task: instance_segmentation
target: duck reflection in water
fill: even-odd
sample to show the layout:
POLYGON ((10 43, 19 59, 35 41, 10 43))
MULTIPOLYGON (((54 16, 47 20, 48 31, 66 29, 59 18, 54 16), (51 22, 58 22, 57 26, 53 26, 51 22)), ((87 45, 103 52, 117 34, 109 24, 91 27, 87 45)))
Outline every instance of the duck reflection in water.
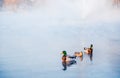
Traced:
POLYGON ((62 54, 63 54, 62 59, 63 70, 67 70, 67 67, 69 67, 74 64, 76 64, 76 61, 73 59, 77 57, 75 56, 68 56, 66 51, 63 51, 62 54), (72 59, 72 60, 71 61, 71 59, 72 59))

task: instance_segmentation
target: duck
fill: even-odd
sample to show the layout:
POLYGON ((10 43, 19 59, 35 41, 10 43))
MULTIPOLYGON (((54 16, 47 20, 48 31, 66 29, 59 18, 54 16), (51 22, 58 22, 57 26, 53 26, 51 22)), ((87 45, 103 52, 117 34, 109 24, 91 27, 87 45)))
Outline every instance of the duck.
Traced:
POLYGON ((73 54, 77 57, 82 57, 83 56, 83 52, 82 51, 80 52, 76 52, 73 54))
POLYGON ((68 53, 64 50, 65 51, 62 51, 63 56, 62 57, 62 62, 68 62, 72 60, 70 59, 75 59, 77 57, 75 56, 71 56, 66 54, 68 53))
POLYGON ((91 43, 90 48, 86 48, 86 46, 84 49, 86 54, 90 55, 91 53, 92 55, 93 49, 93 43, 92 45, 91 43))
POLYGON ((74 54, 75 56, 80 58, 81 62, 83 59, 83 52, 82 51, 80 52, 75 52, 74 54))
POLYGON ((63 70, 67 70, 67 67, 69 67, 77 63, 75 59, 73 59, 77 57, 73 56, 68 56, 66 51, 62 51, 63 56, 62 57, 62 64, 64 68, 63 69, 63 70))
POLYGON ((66 51, 62 51, 63 56, 62 57, 62 62, 66 62, 67 60, 67 52, 66 51))
POLYGON ((84 48, 86 54, 89 55, 91 61, 92 61, 93 53, 93 43, 92 45, 91 43, 90 48, 84 48))

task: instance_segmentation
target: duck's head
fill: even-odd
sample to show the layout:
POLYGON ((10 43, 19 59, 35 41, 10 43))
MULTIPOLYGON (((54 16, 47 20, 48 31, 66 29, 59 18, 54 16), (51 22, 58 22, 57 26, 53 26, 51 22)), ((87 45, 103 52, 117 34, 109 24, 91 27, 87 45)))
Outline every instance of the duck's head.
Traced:
POLYGON ((67 56, 67 52, 66 51, 62 51, 63 56, 67 56))
POLYGON ((91 43, 90 48, 93 48, 93 44, 92 45, 91 43))

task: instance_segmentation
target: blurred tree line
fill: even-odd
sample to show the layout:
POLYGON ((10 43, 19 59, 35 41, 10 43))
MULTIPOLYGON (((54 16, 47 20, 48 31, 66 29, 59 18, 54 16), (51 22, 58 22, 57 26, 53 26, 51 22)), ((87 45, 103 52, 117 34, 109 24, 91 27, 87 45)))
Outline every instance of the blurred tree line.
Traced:
MULTIPOLYGON (((42 5, 48 1, 46 0, 0 0, 0 10, 4 9, 11 10, 24 9, 29 9, 29 8, 42 5)), ((107 1, 111 1, 113 5, 118 7, 119 5, 120 7, 120 0, 109 0, 107 1)))
POLYGON ((38 6, 44 3, 46 0, 0 0, 0 8, 2 9, 15 10, 19 8, 20 9, 26 9, 27 7, 27 9, 31 7, 38 6))

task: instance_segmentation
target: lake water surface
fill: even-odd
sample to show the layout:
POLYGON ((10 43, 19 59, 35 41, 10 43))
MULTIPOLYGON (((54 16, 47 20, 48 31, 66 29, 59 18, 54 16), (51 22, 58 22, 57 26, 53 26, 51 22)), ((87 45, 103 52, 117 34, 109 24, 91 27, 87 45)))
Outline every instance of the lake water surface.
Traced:
POLYGON ((6 13, 1 13, 0 16, 0 78, 120 78, 120 22, 118 21, 110 22, 106 22, 100 21, 93 23, 81 22, 81 20, 61 19, 54 18, 54 19, 47 18, 45 19, 41 16, 36 17, 22 14, 6 13), (76 60, 77 63, 67 68, 66 72, 62 70, 63 68, 61 59, 62 55, 60 53, 64 50, 66 50, 69 55, 74 55, 72 54, 76 51, 84 51, 83 48, 85 47, 89 47, 91 43, 92 45, 93 43, 93 61, 90 61, 88 57, 85 54, 82 63, 78 57, 76 60), (77 21, 78 22, 73 22, 73 21, 77 21))

